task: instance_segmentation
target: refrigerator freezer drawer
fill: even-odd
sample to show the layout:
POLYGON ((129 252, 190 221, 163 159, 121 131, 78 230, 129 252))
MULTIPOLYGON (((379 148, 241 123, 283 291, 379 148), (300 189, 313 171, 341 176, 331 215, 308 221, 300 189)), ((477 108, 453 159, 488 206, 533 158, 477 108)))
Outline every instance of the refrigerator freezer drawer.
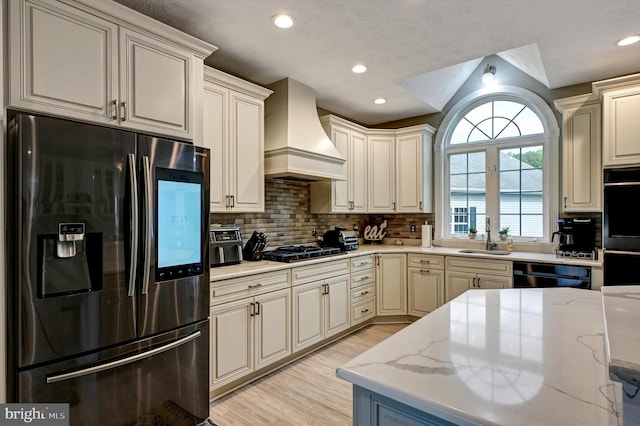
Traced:
POLYGON ((196 425, 208 417, 208 336, 209 330, 208 319, 178 330, 109 350, 20 372, 19 377, 19 392, 21 402, 69 402, 70 425, 81 425, 93 423, 104 425, 155 424, 161 420, 166 424, 179 425, 196 425))

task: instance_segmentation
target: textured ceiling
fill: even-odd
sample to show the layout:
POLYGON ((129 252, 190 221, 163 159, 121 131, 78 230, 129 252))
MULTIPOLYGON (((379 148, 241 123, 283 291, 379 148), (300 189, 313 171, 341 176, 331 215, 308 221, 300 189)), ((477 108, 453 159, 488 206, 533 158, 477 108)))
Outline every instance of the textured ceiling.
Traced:
MULTIPOLYGON (((120 3, 217 46, 218 50, 206 60, 206 64, 265 86, 287 76, 315 88, 318 106, 369 125, 427 114, 439 111, 476 68, 486 66, 484 58, 495 54, 551 89, 640 72, 640 43, 623 48, 615 46, 616 39, 640 32, 640 0, 284 0, 116 0, 120 3), (286 11, 295 17, 295 26, 284 31, 271 25, 271 16, 286 11), (365 63, 369 70, 360 76, 349 71, 355 63, 365 63), (386 97, 387 103, 381 106, 372 104, 376 97, 386 97)), ((499 83, 500 69, 495 76, 499 83)))

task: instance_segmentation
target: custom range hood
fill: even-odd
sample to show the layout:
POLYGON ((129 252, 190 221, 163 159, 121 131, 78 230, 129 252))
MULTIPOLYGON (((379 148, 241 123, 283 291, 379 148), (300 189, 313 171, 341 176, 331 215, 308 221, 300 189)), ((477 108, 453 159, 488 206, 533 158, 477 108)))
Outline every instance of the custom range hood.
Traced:
POLYGON ((312 88, 292 79, 286 78, 268 86, 273 92, 265 101, 265 173, 268 177, 304 181, 345 180, 344 159, 324 131, 317 115, 315 94, 312 88))

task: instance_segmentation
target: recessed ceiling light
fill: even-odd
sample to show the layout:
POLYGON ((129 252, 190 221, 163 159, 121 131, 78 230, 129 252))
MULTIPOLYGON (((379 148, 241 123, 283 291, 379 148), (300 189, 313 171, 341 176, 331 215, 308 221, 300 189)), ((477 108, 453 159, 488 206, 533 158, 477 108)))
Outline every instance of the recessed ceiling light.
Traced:
POLYGON ((382 98, 376 98, 374 101, 374 103, 379 105, 382 104, 386 103, 386 99, 382 98))
POLYGON ((280 28, 289 28, 293 26, 294 22, 294 21, 293 17, 287 14, 280 14, 272 17, 272 20, 273 24, 280 28))
POLYGON ((357 73, 364 73, 367 69, 367 67, 365 65, 361 64, 357 64, 352 68, 352 72, 357 73))
POLYGON ((617 44, 619 46, 627 46, 635 43, 639 41, 640 41, 640 35, 636 34, 624 38, 618 41, 617 44))

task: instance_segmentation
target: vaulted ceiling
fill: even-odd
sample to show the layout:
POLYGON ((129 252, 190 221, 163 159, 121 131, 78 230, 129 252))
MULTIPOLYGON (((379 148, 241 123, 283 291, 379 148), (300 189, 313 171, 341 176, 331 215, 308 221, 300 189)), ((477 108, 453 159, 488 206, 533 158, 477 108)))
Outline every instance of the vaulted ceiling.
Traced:
MULTIPOLYGON (((487 66, 486 56, 496 55, 551 89, 640 72, 640 43, 620 48, 615 42, 624 36, 640 33, 640 0, 265 0, 115 0, 124 5, 213 44, 219 49, 206 60, 206 64, 265 86, 288 76, 315 89, 318 106, 369 125, 438 112, 477 68, 487 66), (294 26, 285 30, 277 28, 271 22, 272 16, 283 12, 291 14, 295 20, 294 26), (363 74, 353 74, 350 69, 357 63, 365 64, 369 69, 363 74), (373 100, 379 97, 387 99, 384 105, 374 105, 373 100)), ((500 69, 495 78, 500 83, 500 69)))

